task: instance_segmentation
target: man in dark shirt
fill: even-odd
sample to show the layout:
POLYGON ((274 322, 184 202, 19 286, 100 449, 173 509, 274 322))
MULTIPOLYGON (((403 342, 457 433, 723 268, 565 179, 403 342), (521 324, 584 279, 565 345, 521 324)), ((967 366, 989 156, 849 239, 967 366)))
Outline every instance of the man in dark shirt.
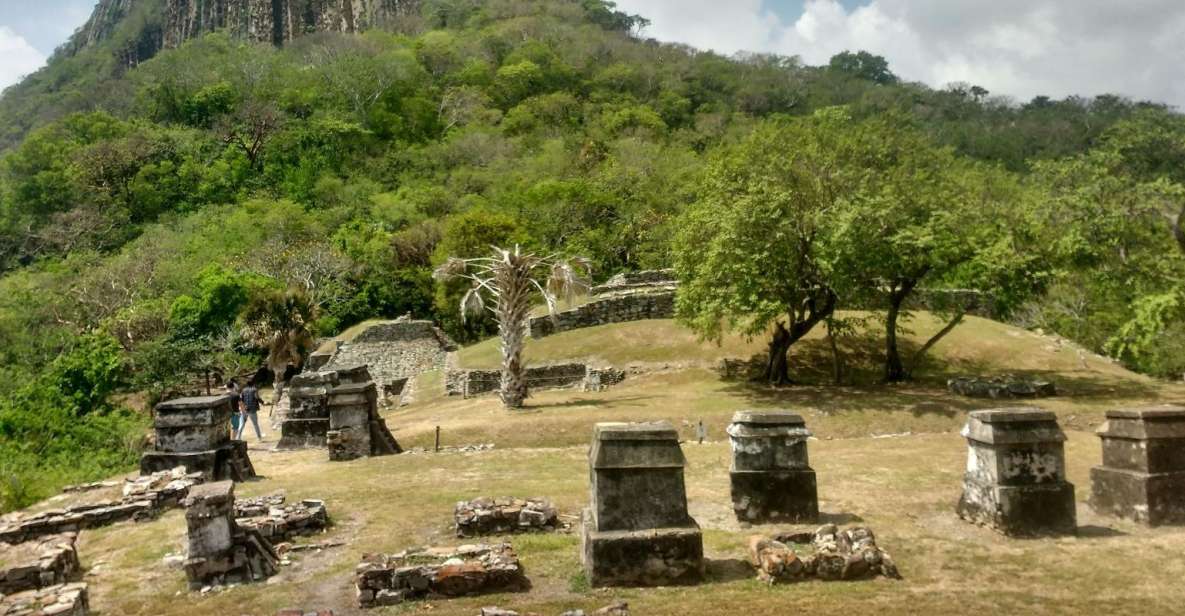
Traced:
POLYGON ((258 421, 258 413, 262 404, 262 399, 258 390, 253 382, 249 382, 240 393, 242 412, 240 420, 238 432, 235 436, 236 440, 241 440, 246 427, 247 419, 250 419, 258 440, 263 440, 263 435, 260 429, 258 421))

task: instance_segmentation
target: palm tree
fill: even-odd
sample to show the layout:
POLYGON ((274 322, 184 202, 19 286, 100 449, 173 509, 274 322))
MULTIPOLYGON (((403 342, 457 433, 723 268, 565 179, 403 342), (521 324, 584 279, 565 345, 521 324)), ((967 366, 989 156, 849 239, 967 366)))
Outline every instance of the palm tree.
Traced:
POLYGON ((274 397, 278 400, 284 388, 284 374, 289 364, 299 366, 312 341, 312 335, 309 328, 315 317, 315 307, 305 292, 297 288, 284 291, 276 290, 265 291, 251 298, 240 317, 244 338, 268 350, 267 365, 275 376, 274 397))
POLYGON ((591 267, 585 258, 561 259, 554 255, 545 257, 523 252, 517 244, 512 251, 493 246, 493 256, 467 259, 451 257, 434 272, 436 279, 463 278, 472 281, 472 287, 461 300, 462 320, 467 315, 489 310, 499 325, 502 361, 500 396, 503 405, 509 409, 521 408, 528 393, 521 356, 526 335, 526 328, 536 293, 544 298, 550 314, 554 317, 558 296, 566 296, 570 302, 577 292, 587 290, 586 278, 591 267), (540 283, 539 277, 542 272, 548 273, 546 283, 540 283))

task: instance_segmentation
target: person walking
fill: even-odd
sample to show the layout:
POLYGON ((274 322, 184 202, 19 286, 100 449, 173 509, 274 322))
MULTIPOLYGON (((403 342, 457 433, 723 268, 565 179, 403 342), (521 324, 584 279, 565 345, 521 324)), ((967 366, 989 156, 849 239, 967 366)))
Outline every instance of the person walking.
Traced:
POLYGON ((241 409, 241 398, 238 385, 234 379, 232 379, 226 383, 227 394, 231 396, 231 434, 234 439, 240 430, 240 424, 242 420, 241 409))
POLYGON ((245 431, 247 420, 249 419, 254 428, 258 440, 263 441, 263 435, 259 426, 258 413, 262 404, 262 399, 258 390, 253 381, 249 381, 240 393, 242 412, 240 419, 238 432, 235 436, 235 440, 243 440, 243 435, 245 431))

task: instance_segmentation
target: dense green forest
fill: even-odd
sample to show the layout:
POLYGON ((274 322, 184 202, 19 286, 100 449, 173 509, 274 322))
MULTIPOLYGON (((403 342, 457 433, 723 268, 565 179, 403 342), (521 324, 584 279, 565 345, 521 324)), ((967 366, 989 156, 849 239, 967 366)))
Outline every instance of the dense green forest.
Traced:
POLYGON ((1184 239, 1178 224, 1185 193, 1185 118, 1165 106, 1112 96, 1015 102, 966 83, 937 89, 897 79, 883 59, 863 52, 842 53, 819 68, 770 54, 727 57, 640 38, 642 21, 601 0, 435 0, 402 26, 358 35, 310 34, 280 48, 210 34, 133 65, 126 61, 154 17, 146 2, 105 42, 76 52, 67 49, 0 99, 0 490, 0 511, 32 501, 65 482, 102 475, 135 461, 146 420, 125 406, 198 386, 207 375, 247 375, 259 365, 280 331, 294 347, 368 318, 413 315, 435 319, 466 342, 491 332, 489 321, 460 322, 455 307, 463 289, 434 283, 431 270, 448 256, 477 256, 493 244, 519 243, 536 250, 588 256, 598 280, 620 271, 677 265, 691 284, 679 308, 685 320, 710 337, 724 321, 757 332, 789 304, 814 307, 790 321, 845 331, 825 306, 880 305, 892 335, 900 298, 919 287, 955 286, 989 291, 998 312, 1020 324, 1062 334, 1148 374, 1179 379, 1185 371, 1185 308, 1182 283, 1184 239))

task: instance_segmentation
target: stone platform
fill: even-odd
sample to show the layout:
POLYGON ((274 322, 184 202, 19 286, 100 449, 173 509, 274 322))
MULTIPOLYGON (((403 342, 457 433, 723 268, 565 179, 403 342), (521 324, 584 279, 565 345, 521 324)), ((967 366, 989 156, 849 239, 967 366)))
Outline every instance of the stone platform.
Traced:
POLYGON ((532 532, 548 532, 556 530, 559 526, 557 511, 548 500, 541 498, 524 499, 509 497, 481 498, 458 502, 454 509, 454 520, 458 537, 470 537, 501 534, 532 532))
POLYGON ((18 592, 67 583, 79 575, 80 566, 76 546, 77 533, 63 533, 48 536, 17 544, 0 543, 0 595, 6 595, 18 592))
POLYGON ((810 435, 801 416, 787 411, 742 411, 735 414, 728 430, 733 456, 730 472, 731 501, 738 521, 752 523, 789 522, 815 522, 818 517, 816 473, 809 465, 806 442, 810 435))
POLYGON ((417 548, 392 555, 380 554, 366 554, 356 569, 355 584, 359 606, 363 608, 393 605, 430 596, 453 597, 504 592, 523 592, 531 587, 511 544, 469 545, 452 548, 417 548))
POLYGON ((174 399, 160 403, 154 409, 155 444, 153 449, 142 454, 140 465, 141 475, 148 475, 182 466, 192 473, 201 473, 206 481, 234 480, 243 481, 255 477, 255 472, 249 458, 245 442, 230 440, 231 395, 174 399))
POLYGON ((1166 406, 1107 411, 1107 421, 1097 433, 1102 440, 1103 464, 1091 469, 1092 489, 1089 504, 1097 513, 1129 519, 1151 526, 1185 524, 1185 407, 1166 406))

